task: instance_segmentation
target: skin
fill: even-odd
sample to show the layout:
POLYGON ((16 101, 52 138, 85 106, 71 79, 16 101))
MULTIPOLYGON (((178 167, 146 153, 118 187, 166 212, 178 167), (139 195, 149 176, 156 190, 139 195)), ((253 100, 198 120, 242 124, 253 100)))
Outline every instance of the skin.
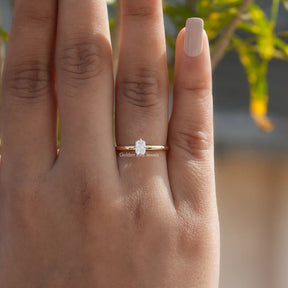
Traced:
POLYGON ((0 170, 0 287, 11 288, 86 287, 213 288, 218 287, 219 261, 219 229, 215 190, 214 164, 212 88, 209 45, 205 32, 203 38, 203 52, 197 57, 188 57, 184 52, 185 28, 180 32, 177 41, 173 109, 172 119, 168 123, 168 105, 169 91, 162 6, 162 0, 121 0, 121 44, 116 85, 116 137, 118 145, 131 145, 141 137, 151 144, 170 144, 169 152, 159 152, 159 157, 121 157, 115 153, 113 134, 113 102, 114 86, 112 60, 106 1, 102 0, 79 1, 75 0, 18 0, 15 4, 13 24, 7 52, 3 82, 2 121, 2 156, 0 170), (61 136, 61 148, 58 156, 56 136, 57 110, 60 114, 61 136))

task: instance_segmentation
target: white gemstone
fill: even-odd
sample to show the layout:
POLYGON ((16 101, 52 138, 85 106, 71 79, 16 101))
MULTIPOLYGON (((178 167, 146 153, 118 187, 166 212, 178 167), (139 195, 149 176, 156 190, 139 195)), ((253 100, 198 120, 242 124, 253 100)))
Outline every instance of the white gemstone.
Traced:
POLYGON ((136 142, 135 148, 136 146, 135 152, 137 156, 144 156, 146 153, 146 142, 143 140, 141 139, 137 141, 136 142))

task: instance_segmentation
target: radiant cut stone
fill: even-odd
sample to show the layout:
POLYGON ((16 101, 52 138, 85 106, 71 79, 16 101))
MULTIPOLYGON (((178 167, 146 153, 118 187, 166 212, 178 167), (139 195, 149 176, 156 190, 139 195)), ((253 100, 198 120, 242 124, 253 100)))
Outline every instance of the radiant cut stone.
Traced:
POLYGON ((136 146, 135 152, 137 156, 144 156, 146 153, 146 142, 143 140, 141 139, 137 141, 136 142, 135 148, 136 146))

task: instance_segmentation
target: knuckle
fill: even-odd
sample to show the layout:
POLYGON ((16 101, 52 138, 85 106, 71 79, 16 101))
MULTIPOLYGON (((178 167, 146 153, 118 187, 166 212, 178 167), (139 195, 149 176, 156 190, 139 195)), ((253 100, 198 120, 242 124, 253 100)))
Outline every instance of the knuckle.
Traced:
POLYGON ((24 15, 24 21, 26 21, 26 23, 38 25, 44 25, 52 23, 55 19, 55 18, 53 15, 40 13, 26 13, 26 15, 24 15))
POLYGON ((21 22, 26 24, 29 26, 33 25, 33 26, 50 24, 50 23, 55 21, 56 15, 55 13, 51 13, 49 9, 45 9, 46 4, 44 2, 42 5, 41 9, 37 8, 35 4, 33 4, 33 2, 29 3, 25 3, 22 1, 18 1, 17 5, 15 5, 15 10, 17 10, 18 21, 20 20, 21 22))
POLYGON ((47 98, 49 94, 51 87, 51 69, 47 65, 37 62, 33 62, 14 66, 6 71, 4 77, 4 84, 9 94, 9 99, 18 103, 23 104, 37 104, 42 101, 43 98, 47 98))
POLYGON ((150 108, 154 106, 158 106, 159 102, 160 86, 158 78, 156 72, 150 69, 143 68, 137 70, 132 73, 127 75, 119 84, 120 101, 122 100, 137 107, 144 108, 150 108))
MULTIPOLYGON (((175 84, 175 89, 178 90, 182 90, 202 95, 211 95, 212 93, 212 81, 210 69, 200 69, 202 70, 197 73, 192 73, 192 75, 187 74, 186 76, 180 75, 176 75, 175 84)), ((191 64, 189 59, 185 59, 190 63, 185 63, 184 65, 188 66, 188 72, 196 68, 191 64)))
POLYGON ((157 11, 154 7, 154 5, 149 4, 151 3, 145 4, 147 3, 140 5, 137 2, 137 5, 133 4, 133 5, 127 7, 124 13, 127 18, 127 16, 129 17, 138 19, 141 18, 148 19, 155 18, 156 14, 157 14, 156 11, 157 11))
POLYGON ((43 199, 39 200, 40 191, 36 188, 32 188, 29 190, 25 190, 17 188, 17 191, 9 190, 9 196, 6 197, 4 204, 11 212, 11 217, 28 233, 34 230, 36 222, 39 217, 35 217, 36 212, 41 205, 43 199))
POLYGON ((68 79, 83 81, 96 77, 102 73, 105 67, 105 61, 107 58, 107 48, 101 41, 89 40, 84 40, 80 39, 74 39, 71 41, 67 41, 70 43, 68 47, 63 49, 60 55, 60 61, 61 69, 66 75, 68 79))
MULTIPOLYGON (((69 182, 67 189, 63 190, 66 198, 71 200, 71 205, 82 211, 84 216, 96 207, 101 209, 98 207, 106 205, 106 201, 108 201, 105 195, 107 195, 106 192, 112 190, 113 184, 107 184, 105 180, 100 177, 91 174, 91 170, 87 169, 87 163, 80 161, 76 163, 69 168, 70 163, 65 163, 62 171, 64 171, 70 175, 68 178, 69 182), (73 195, 71 195, 71 191, 73 191, 73 195), (94 192, 97 191, 97 193, 94 192)), ((60 178, 61 178, 65 175, 61 173, 60 178)))
POLYGON ((40 190, 40 186, 41 180, 32 176, 26 177, 22 175, 16 175, 16 173, 13 174, 9 173, 5 173, 5 178, 1 174, 1 185, 2 193, 4 194, 4 198, 12 203, 21 205, 26 206, 30 203, 36 200, 40 190))
POLYGON ((192 81, 188 79, 187 79, 180 82, 179 82, 176 88, 176 90, 181 89, 181 91, 179 91, 179 93, 184 92, 200 99, 207 98, 207 97, 212 95, 212 91, 211 91, 209 83, 205 81, 192 81))
POLYGON ((196 128, 189 129, 185 130, 183 127, 179 127, 175 132, 173 137, 174 138, 170 139, 173 144, 174 145, 178 148, 188 153, 188 154, 201 159, 202 157, 207 155, 207 152, 211 151, 213 148, 213 133, 207 130, 202 129, 200 130, 196 128))
POLYGON ((145 228, 147 221, 150 221, 154 227, 165 227, 167 230, 172 229, 172 231, 176 222, 177 218, 175 213, 171 206, 166 203, 162 202, 162 200, 152 195, 151 191, 155 190, 155 188, 151 186, 152 187, 145 187, 143 191, 138 190, 134 191, 133 197, 123 198, 123 207, 126 212, 128 212, 131 217, 131 219, 137 229, 141 230, 145 228), (150 193, 144 193, 148 191, 150 193))

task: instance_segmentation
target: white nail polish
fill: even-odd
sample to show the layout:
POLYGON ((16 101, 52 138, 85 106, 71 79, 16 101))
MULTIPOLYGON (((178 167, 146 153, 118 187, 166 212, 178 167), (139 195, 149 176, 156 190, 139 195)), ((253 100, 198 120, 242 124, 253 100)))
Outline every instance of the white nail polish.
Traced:
POLYGON ((184 49, 186 54, 191 57, 195 57, 199 56, 202 52, 203 48, 203 31, 204 23, 202 19, 200 18, 189 18, 186 23, 186 24, 185 44, 184 49))

